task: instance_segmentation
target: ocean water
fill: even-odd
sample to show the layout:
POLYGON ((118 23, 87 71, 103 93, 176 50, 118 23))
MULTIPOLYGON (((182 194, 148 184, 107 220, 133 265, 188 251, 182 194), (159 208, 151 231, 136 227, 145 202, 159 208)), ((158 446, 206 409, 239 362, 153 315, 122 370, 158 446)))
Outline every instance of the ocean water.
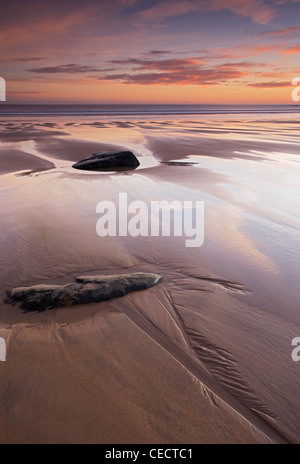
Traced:
POLYGON ((295 115, 300 114, 300 106, 296 104, 284 105, 186 105, 161 105, 157 104, 153 105, 149 104, 143 105, 90 105, 78 104, 71 105, 67 104, 53 105, 36 105, 38 104, 27 105, 1 104, 0 105, 0 116, 14 116, 18 115, 27 116, 65 116, 69 115, 78 116, 133 116, 137 115, 144 116, 168 116, 203 115, 264 114, 291 114, 295 115))

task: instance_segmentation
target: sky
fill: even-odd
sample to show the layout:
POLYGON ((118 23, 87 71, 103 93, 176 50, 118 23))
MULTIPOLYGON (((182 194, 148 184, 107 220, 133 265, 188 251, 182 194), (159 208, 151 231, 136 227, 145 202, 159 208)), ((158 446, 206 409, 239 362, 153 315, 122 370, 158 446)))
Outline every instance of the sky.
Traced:
POLYGON ((180 0, 50 0, 11 0, 1 2, 0 29, 0 76, 5 79, 7 88, 7 103, 131 104, 293 104, 291 80, 300 74, 300 0, 180 0))

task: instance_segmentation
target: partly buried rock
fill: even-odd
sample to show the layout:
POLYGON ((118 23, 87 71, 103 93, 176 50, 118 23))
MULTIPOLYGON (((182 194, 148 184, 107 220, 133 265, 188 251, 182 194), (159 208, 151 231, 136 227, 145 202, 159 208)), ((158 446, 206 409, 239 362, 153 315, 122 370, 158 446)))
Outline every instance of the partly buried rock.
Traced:
POLYGON ((107 151, 109 152, 96 153, 74 164, 73 168, 85 170, 106 170, 109 168, 130 168, 135 169, 140 165, 139 161, 133 153, 129 151, 107 151))
POLYGON ((106 276, 84 276, 75 278, 76 283, 67 284, 63 286, 59 285, 38 285, 30 287, 22 287, 16 288, 7 293, 7 297, 6 303, 14 304, 19 301, 23 309, 27 311, 39 311, 65 306, 76 305, 99 302, 122 296, 131 291, 141 290, 149 288, 157 284, 161 279, 160 275, 148 273, 134 273, 129 274, 106 276))

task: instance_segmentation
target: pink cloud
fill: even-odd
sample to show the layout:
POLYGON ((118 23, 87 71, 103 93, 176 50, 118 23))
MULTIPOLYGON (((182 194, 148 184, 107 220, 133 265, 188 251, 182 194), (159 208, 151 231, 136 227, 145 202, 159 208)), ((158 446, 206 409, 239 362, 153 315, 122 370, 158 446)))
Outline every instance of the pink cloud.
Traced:
POLYGON ((295 27, 290 27, 283 29, 266 31, 262 32, 258 37, 268 36, 279 37, 292 34, 300 31, 300 26, 293 26, 295 27))
POLYGON ((262 88, 276 88, 287 87, 291 87, 291 83, 289 82, 281 82, 272 81, 268 82, 264 82, 250 83, 246 85, 249 86, 259 89, 262 88))
POLYGON ((264 53, 268 53, 273 52, 277 54, 281 52, 283 45, 279 43, 269 45, 261 45, 253 44, 241 45, 229 48, 219 49, 215 50, 218 55, 219 52, 219 56, 229 59, 244 58, 253 57, 264 53))
POLYGON ((262 0, 249 0, 245 1, 237 0, 229 0, 225 2, 222 0, 206 0, 199 2, 187 0, 183 1, 175 1, 171 2, 167 1, 162 2, 141 12, 140 15, 143 19, 150 20, 163 20, 164 18, 177 16, 198 11, 214 11, 229 10, 238 15, 244 17, 250 17, 255 22, 262 24, 267 24, 275 18, 277 14, 276 9, 267 4, 262 0))
POLYGON ((53 74, 57 73, 66 74, 79 74, 102 71, 99 67, 81 65, 77 64, 66 64, 62 65, 46 67, 42 67, 29 69, 28 71, 35 73, 42 74, 53 74))

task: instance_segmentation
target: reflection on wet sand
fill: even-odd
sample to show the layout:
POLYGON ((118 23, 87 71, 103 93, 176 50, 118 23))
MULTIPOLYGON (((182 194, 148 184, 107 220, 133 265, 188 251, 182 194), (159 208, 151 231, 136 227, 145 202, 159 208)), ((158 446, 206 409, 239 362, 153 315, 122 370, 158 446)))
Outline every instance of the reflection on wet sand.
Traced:
POLYGON ((108 302, 59 309, 40 314, 27 313, 0 303, 0 336, 8 340, 8 362, 0 364, 4 374, 0 392, 6 403, 0 407, 1 442, 56 442, 77 442, 130 443, 134 435, 136 442, 220 442, 299 442, 299 366, 291 360, 291 340, 300 333, 298 277, 300 264, 300 239, 298 209, 300 194, 299 182, 297 121, 265 119, 259 122, 231 116, 222 120, 184 119, 161 121, 82 121, 74 116, 72 120, 2 123, 0 132, 1 204, 2 215, 0 239, 0 290, 4 300, 5 290, 39 283, 64 285, 78 275, 148 272, 164 276, 161 284, 144 292, 135 292, 108 302), (103 199, 118 203, 119 192, 127 192, 130 201, 205 201, 205 238, 203 247, 188 249, 183 237, 99 237, 96 232, 96 205, 103 199), (75 171, 71 164, 94 152, 122 148, 133 150, 142 165, 129 175, 120 172, 88 173, 75 171), (75 423, 73 432, 67 427, 68 417, 75 423), (30 433, 25 431, 27 419, 33 426, 30 433), (16 419, 17 426, 9 426, 16 419))

